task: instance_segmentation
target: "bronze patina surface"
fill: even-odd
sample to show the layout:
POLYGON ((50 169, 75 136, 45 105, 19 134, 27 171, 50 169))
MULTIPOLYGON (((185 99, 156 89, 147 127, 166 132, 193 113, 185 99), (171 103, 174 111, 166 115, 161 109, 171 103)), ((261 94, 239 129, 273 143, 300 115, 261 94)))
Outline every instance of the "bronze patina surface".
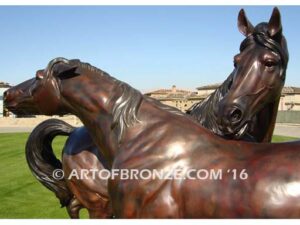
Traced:
MULTIPOLYGON (((238 217, 299 217, 298 203, 300 196, 292 187, 300 183, 297 162, 299 142, 278 144, 256 144, 226 140, 215 135, 200 126, 196 122, 173 109, 169 110, 157 101, 147 98, 126 84, 116 80, 100 70, 76 60, 57 58, 49 63, 45 70, 37 72, 37 77, 10 89, 6 92, 5 103, 10 110, 16 113, 35 114, 56 114, 73 113, 82 120, 107 162, 109 168, 150 169, 175 168, 179 166, 186 169, 221 169, 226 170, 234 168, 238 170, 247 169, 249 176, 248 180, 233 180, 227 176, 220 180, 109 180, 108 188, 112 202, 113 213, 118 217, 169 218, 194 218, 213 217, 217 218, 238 217)), ((246 32, 248 37, 268 40, 268 46, 261 46, 261 55, 257 55, 256 60, 259 70, 270 75, 269 79, 260 78, 252 88, 246 88, 245 83, 241 82, 245 76, 241 61, 237 60, 232 83, 224 101, 216 111, 216 115, 226 114, 220 118, 220 123, 226 126, 224 130, 232 131, 236 121, 247 121, 251 117, 237 99, 245 96, 244 101, 255 101, 250 105, 260 111, 259 104, 273 87, 282 87, 282 83, 275 79, 276 75, 284 81, 287 59, 287 53, 285 41, 281 33, 281 25, 278 21, 279 12, 275 9, 270 22, 256 26, 253 33, 246 32), (232 106, 231 101, 237 104, 232 106)), ((250 42, 244 49, 251 51, 251 47, 255 42, 250 42)), ((277 94, 272 94, 267 100, 277 100, 277 94)), ((248 56, 242 52, 241 57, 248 56)))
MULTIPOLYGON (((282 85, 277 85, 269 89, 269 92, 261 97, 260 106, 256 106, 253 100, 248 100, 249 96, 243 96, 243 98, 227 100, 224 104, 224 99, 231 88, 235 73, 233 71, 223 84, 213 93, 203 101, 192 106, 188 111, 191 116, 204 127, 227 139, 233 139, 257 142, 270 142, 274 127, 277 112, 280 93, 285 79, 280 78, 279 71, 273 71, 277 76, 270 83, 270 87, 277 82, 282 83, 282 85), (221 106, 223 111, 226 106, 232 112, 222 116, 218 115, 218 111, 221 106), (234 122, 231 117, 237 117, 239 113, 244 114, 242 110, 247 112, 247 116, 236 118, 234 122), (225 118, 228 123, 224 125, 223 120, 219 118, 225 118)), ((107 186, 107 180, 102 180, 98 178, 92 178, 89 180, 77 180, 67 181, 70 192, 67 198, 62 200, 67 206, 71 218, 78 218, 80 208, 87 208, 90 213, 91 217, 102 218, 108 216, 111 210, 105 211, 109 208, 103 208, 104 205, 108 207, 107 201, 100 198, 98 193, 101 189, 101 195, 109 196, 107 191, 103 192, 103 188, 95 188, 98 186, 107 186)), ((67 135, 70 135, 63 151, 63 167, 67 176, 73 169, 97 169, 98 171, 105 167, 105 160, 99 156, 97 148, 93 143, 85 127, 73 128, 67 135)), ((238 24, 239 28, 246 38, 242 43, 240 47, 243 57, 239 63, 244 70, 243 74, 248 74, 240 81, 244 83, 248 83, 252 81, 254 76, 258 84, 260 79, 265 80, 269 79, 269 74, 258 69, 252 70, 253 66, 258 62, 257 58, 261 55, 261 46, 266 47, 269 40, 250 37, 245 33, 245 27, 255 30, 246 17, 244 11, 241 10, 238 17, 238 24), (252 47, 251 51, 247 48, 248 53, 242 53, 250 43, 252 47)), ((53 132, 68 130, 71 126, 60 121, 56 120, 50 120, 43 123, 34 130, 27 144, 27 155, 31 155, 39 149, 35 149, 36 143, 43 142, 48 139, 46 131, 49 131, 50 140, 53 132)), ((36 162, 38 160, 30 157, 29 164, 42 164, 47 162, 36 162)), ((287 50, 285 50, 284 69, 284 74, 286 69, 287 59, 287 50)), ((237 67, 237 62, 239 55, 235 56, 235 67, 237 67)), ((267 48, 274 51, 274 47, 270 46, 267 48)), ((236 87, 241 88, 242 83, 236 87)), ((58 188, 53 191, 60 191, 58 188)), ((250 84, 255 85, 255 81, 250 84)), ((47 145, 44 149, 48 149, 47 145)))

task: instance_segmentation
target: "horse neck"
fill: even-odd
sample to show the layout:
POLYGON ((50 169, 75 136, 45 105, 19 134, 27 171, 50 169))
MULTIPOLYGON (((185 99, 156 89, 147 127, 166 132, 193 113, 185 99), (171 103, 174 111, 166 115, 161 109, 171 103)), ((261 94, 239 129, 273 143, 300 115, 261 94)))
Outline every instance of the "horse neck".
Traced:
POLYGON ((94 142, 104 155, 111 163, 114 154, 117 148, 117 133, 112 131, 113 121, 113 110, 114 104, 121 94, 122 90, 118 89, 118 83, 108 77, 94 75, 90 76, 80 77, 76 80, 74 79, 62 84, 62 92, 61 94, 63 103, 68 112, 77 116, 87 128, 94 142))
MULTIPOLYGON (((269 110, 270 116, 269 116, 270 118, 265 126, 266 126, 265 132, 263 134, 261 138, 262 139, 257 141, 264 142, 271 142, 275 126, 277 116, 279 101, 280 103, 280 97, 279 99, 275 101, 272 105, 272 106, 269 110)), ((259 127, 259 124, 258 125, 259 127)))

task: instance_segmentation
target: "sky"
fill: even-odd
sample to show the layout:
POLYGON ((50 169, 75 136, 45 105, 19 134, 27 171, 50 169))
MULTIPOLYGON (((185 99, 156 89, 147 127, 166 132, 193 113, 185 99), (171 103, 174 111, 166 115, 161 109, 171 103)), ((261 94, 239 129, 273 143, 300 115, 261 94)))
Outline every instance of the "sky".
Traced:
MULTIPOLYGON (((233 69, 233 56, 239 52, 239 46, 244 37, 237 29, 237 16, 240 9, 244 8, 249 19, 253 25, 268 21, 271 15, 273 6, 141 6, 20 6, 0 6, 0 80, 14 85, 34 76, 36 71, 46 67, 49 61, 55 57, 76 58, 89 63, 107 72, 119 80, 124 81, 143 92, 160 88, 169 88, 175 84, 178 88, 193 90, 197 87, 204 85, 221 82, 228 76, 233 69)), ((295 86, 300 86, 300 6, 280 6, 284 34, 287 39, 290 57, 287 73, 286 85, 295 86)))

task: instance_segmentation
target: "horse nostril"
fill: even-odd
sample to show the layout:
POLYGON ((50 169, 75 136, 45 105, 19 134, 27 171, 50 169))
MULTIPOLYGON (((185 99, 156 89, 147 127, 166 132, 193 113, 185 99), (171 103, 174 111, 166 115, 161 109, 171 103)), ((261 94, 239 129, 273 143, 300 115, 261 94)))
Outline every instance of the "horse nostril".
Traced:
POLYGON ((241 110, 239 108, 235 108, 231 111, 230 116, 230 120, 232 123, 236 123, 240 122, 242 118, 242 114, 243 114, 241 110))

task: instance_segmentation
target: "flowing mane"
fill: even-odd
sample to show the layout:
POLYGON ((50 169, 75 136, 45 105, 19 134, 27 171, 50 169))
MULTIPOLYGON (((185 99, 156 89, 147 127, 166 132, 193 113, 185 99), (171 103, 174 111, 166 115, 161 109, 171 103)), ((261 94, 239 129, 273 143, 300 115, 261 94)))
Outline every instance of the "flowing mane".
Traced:
POLYGON ((118 98, 113 107, 112 113, 113 119, 113 123, 112 127, 118 129, 118 140, 120 141, 126 128, 127 128, 133 125, 139 121, 137 117, 138 110, 143 98, 141 93, 127 84, 119 81, 117 85, 118 85, 118 87, 122 89, 122 95, 118 98))
POLYGON ((216 115, 214 113, 215 109, 218 105, 220 101, 226 94, 230 88, 230 86, 232 82, 233 74, 230 74, 230 75, 215 91, 205 99, 203 101, 196 103, 190 107, 187 111, 187 115, 188 114, 194 119, 200 123, 201 125, 215 133, 222 136, 223 133, 220 131, 218 127, 216 115))

